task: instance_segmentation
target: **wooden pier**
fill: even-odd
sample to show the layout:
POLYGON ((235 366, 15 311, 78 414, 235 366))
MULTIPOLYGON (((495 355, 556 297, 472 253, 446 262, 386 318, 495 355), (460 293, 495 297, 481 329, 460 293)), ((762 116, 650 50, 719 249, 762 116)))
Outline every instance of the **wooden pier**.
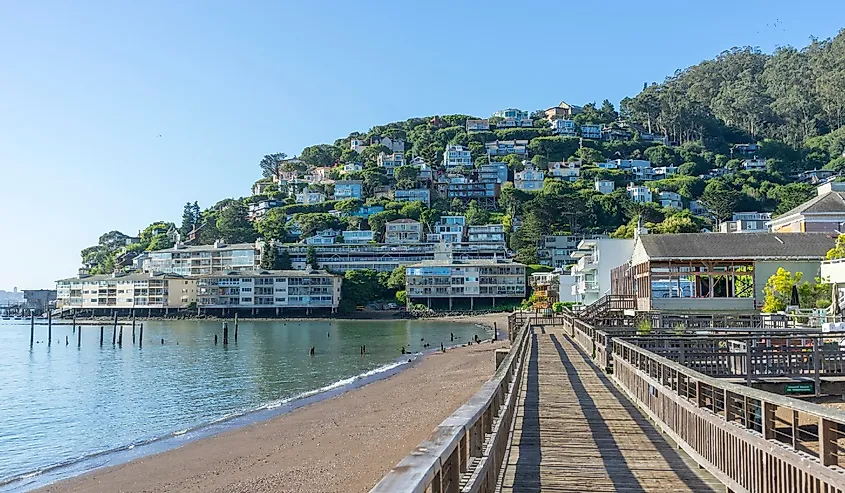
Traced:
POLYGON ((724 486, 666 440, 639 411, 560 329, 536 331, 532 338, 527 370, 523 376, 510 453, 504 468, 503 493, 532 492, 605 492, 622 491, 693 492, 724 491, 724 486))

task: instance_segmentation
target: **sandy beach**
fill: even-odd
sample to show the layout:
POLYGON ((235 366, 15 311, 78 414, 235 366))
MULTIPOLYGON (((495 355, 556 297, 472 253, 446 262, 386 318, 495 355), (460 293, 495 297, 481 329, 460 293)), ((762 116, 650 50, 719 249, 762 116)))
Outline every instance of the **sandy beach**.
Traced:
MULTIPOLYGON (((473 395, 494 372, 493 353, 496 348, 507 347, 507 342, 488 343, 428 355, 418 364, 394 376, 351 391, 331 399, 309 405, 274 419, 197 441, 176 449, 67 480, 36 490, 40 492, 218 492, 366 492, 414 447, 428 436, 439 423, 473 395)), ((506 313, 476 317, 457 317, 456 321, 491 324, 495 320, 501 332, 506 326, 506 313)))

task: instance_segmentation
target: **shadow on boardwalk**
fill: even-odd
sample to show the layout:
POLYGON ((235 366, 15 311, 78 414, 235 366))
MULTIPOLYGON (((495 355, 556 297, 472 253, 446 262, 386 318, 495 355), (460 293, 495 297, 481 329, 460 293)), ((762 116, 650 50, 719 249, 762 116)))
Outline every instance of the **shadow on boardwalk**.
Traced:
MULTIPOLYGON (((659 452, 665 462, 685 485, 693 491, 714 491, 712 487, 700 478, 683 457, 663 438, 661 434, 639 410, 614 384, 609 377, 590 362, 590 358, 576 343, 566 340, 588 364, 586 365, 612 396, 619 402, 630 418, 639 428, 642 434, 648 439, 655 450, 659 452)), ((577 395, 594 437, 612 436, 608 428, 585 387, 577 371, 556 335, 552 334, 550 337, 567 372, 573 391, 577 395)), ((645 491, 628 466, 624 457, 615 441, 611 441, 605 448, 600 449, 602 459, 608 471, 617 471, 611 478, 615 486, 626 491, 645 491), (638 489, 630 489, 633 484, 640 485, 638 489)))
MULTIPOLYGON (((537 334, 532 334, 530 354, 527 370, 526 393, 523 408, 523 417, 524 427, 539 430, 540 426, 539 409, 540 405, 539 400, 540 393, 539 389, 538 348, 537 334)), ((524 435, 519 444, 519 457, 516 464, 516 474, 523 479, 522 485, 526 490, 535 491, 540 490, 540 463, 542 454, 539 434, 528 439, 524 435)))

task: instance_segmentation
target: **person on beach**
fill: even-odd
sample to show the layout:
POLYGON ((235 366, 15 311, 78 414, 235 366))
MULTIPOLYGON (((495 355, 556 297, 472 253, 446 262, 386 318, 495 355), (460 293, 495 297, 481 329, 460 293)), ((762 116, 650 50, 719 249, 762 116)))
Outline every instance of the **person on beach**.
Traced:
POLYGON ((315 354, 315 347, 311 346, 313 347, 311 347, 309 352, 310 356, 314 356, 315 354))

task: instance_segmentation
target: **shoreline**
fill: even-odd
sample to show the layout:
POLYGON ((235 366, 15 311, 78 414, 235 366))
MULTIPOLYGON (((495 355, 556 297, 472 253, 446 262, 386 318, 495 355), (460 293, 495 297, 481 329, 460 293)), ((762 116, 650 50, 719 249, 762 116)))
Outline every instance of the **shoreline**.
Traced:
MULTIPOLYGON (((406 415, 425 410, 425 403, 418 402, 418 396, 433 392, 441 397, 433 405, 443 414, 423 430, 415 423, 408 422, 398 436, 411 427, 415 433, 425 432, 419 439, 408 437, 397 441, 405 446, 392 460, 380 463, 380 473, 362 491, 366 491, 452 412, 472 396, 493 373, 493 349, 508 346, 503 342, 492 343, 489 339, 482 344, 453 346, 443 354, 438 350, 410 355, 410 361, 402 363, 398 357, 396 366, 378 374, 362 378, 341 387, 298 398, 273 409, 257 409, 235 417, 200 426, 188 433, 168 435, 134 448, 118 449, 116 453, 106 454, 110 460, 88 460, 89 464, 77 463, 55 469, 63 473, 50 478, 48 472, 27 483, 16 482, 0 487, 2 491, 14 485, 10 491, 71 491, 173 491, 174 482, 181 485, 175 491, 209 491, 189 487, 190 479, 182 476, 185 472, 169 471, 169 486, 153 490, 125 482, 127 472, 146 469, 149 463, 157 463, 154 474, 159 474, 162 460, 167 469, 180 461, 178 457, 187 453, 204 457, 213 462, 230 459, 231 454, 215 457, 215 441, 233 442, 236 446, 260 428, 289 428, 289 422, 307 420, 309 429, 323 429, 327 424, 324 419, 326 412, 338 414, 354 422, 347 423, 347 427, 358 427, 380 414, 400 412, 400 416, 390 416, 393 421, 406 415), (400 408, 383 401, 383 394, 409 391, 399 398, 412 399, 400 408), (454 395, 442 396, 444 381, 456 391, 462 391, 457 402, 454 395), (371 407, 367 412, 355 413, 345 412, 350 406, 354 409, 363 405, 371 407), (463 367, 466 354, 471 355, 472 372, 463 367), (434 376, 441 380, 439 385, 431 385, 434 376), (99 487, 104 482, 113 486, 99 487), (413 389, 425 384, 427 388, 413 389), (479 353, 487 356, 479 360, 479 353), (174 455, 173 459, 162 459, 174 455)), ((461 316, 449 321, 480 324, 491 329, 496 321, 500 332, 507 319, 507 313, 476 317, 461 316)), ((276 467, 294 467, 301 458, 299 453, 294 453, 276 467)), ((325 490, 313 487, 290 490, 276 487, 271 491, 354 491, 349 489, 325 490)), ((377 448, 383 447, 383 440, 396 440, 396 433, 373 441, 377 448)), ((381 432, 380 423, 374 422, 368 430, 371 434, 381 432)), ((356 478, 355 463, 347 463, 345 467, 352 467, 348 477, 356 478)), ((265 491, 253 489, 227 488, 219 491, 265 491)), ((252 449, 241 448, 245 455, 252 455, 252 449)), ((325 459, 322 453, 308 461, 325 459)))

